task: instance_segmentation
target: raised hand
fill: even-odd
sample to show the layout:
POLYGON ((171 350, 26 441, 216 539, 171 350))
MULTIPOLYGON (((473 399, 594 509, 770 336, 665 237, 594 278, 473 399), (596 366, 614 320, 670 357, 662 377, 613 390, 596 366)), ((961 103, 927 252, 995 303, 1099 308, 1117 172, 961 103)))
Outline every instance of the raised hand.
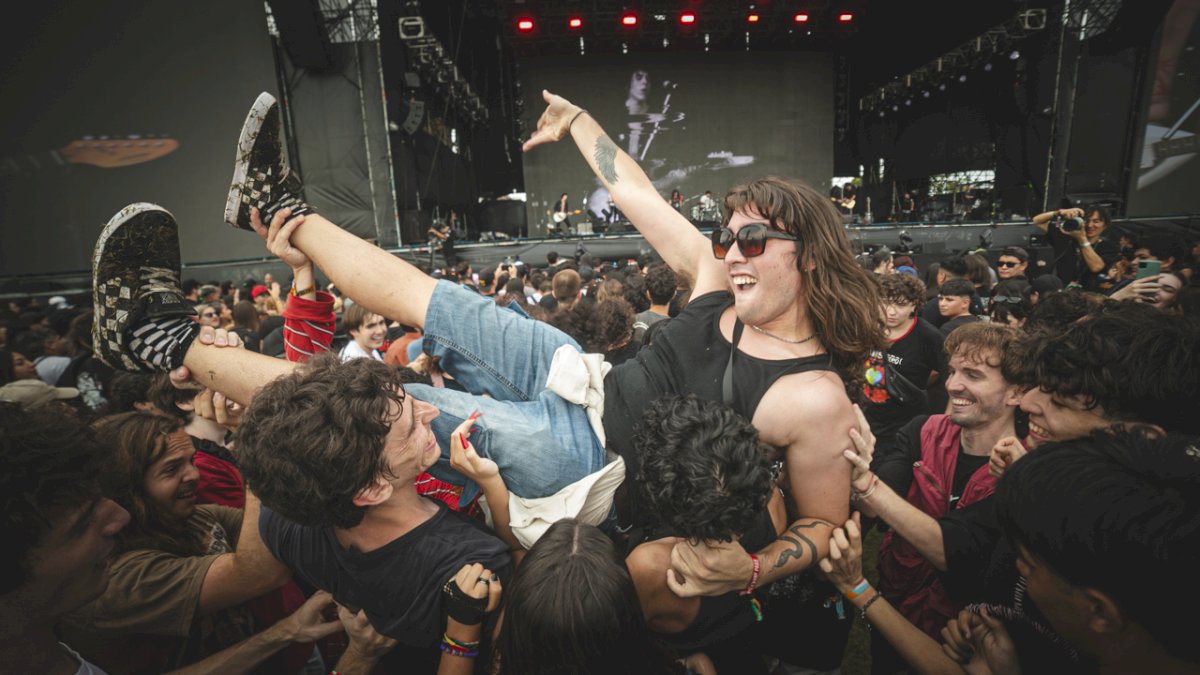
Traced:
POLYGON ((572 104, 563 97, 552 94, 547 90, 543 90, 543 98, 548 106, 539 118, 536 130, 522 146, 523 151, 528 151, 534 147, 546 143, 556 142, 567 136, 572 118, 583 109, 572 104))
POLYGON ((296 230, 305 221, 305 216, 301 215, 289 219, 292 210, 285 208, 276 212, 269 227, 265 226, 262 222, 257 208, 252 208, 251 213, 251 224, 257 234, 266 240, 267 248, 271 253, 287 264, 294 270, 311 266, 311 261, 301 250, 291 245, 290 238, 296 230))
POLYGON ((477 483, 483 483, 486 479, 500 475, 498 465, 492 459, 481 457, 469 440, 472 425, 483 415, 477 411, 472 414, 452 432, 450 439, 450 466, 477 483))
POLYGON ((843 594, 853 589, 864 579, 862 565, 862 544, 859 512, 855 512, 842 528, 835 529, 830 540, 830 555, 818 563, 820 569, 837 589, 843 594))

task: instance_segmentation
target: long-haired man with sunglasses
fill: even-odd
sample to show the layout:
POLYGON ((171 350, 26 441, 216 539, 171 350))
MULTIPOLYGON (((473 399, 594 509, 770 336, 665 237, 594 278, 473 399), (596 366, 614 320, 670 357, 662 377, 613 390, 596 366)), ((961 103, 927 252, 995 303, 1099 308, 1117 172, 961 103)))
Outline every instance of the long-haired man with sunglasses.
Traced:
MULTIPOLYGON (((660 332, 652 347, 638 354, 638 367, 617 368, 606 378, 605 429, 609 448, 623 455, 631 475, 637 475, 638 459, 631 439, 633 424, 659 395, 692 393, 704 399, 725 400, 756 426, 762 440, 785 460, 786 481, 796 518, 780 538, 760 550, 746 551, 737 541, 725 544, 680 542, 672 551, 669 585, 680 596, 717 595, 731 591, 754 592, 755 588, 811 568, 825 554, 832 526, 848 513, 848 473, 841 456, 855 418, 851 404, 866 354, 883 344, 875 285, 854 259, 838 213, 825 196, 795 181, 767 177, 732 188, 724 200, 724 219, 709 241, 663 199, 634 160, 622 151, 584 109, 545 91, 547 107, 525 149, 571 137, 622 211, 673 270, 693 281, 693 296, 686 309, 660 332)), ((779 654, 786 661, 819 668, 838 667, 842 644, 831 638, 823 645, 804 644, 806 654, 779 654)), ((637 525, 653 518, 629 488, 621 517, 626 524, 637 525)))

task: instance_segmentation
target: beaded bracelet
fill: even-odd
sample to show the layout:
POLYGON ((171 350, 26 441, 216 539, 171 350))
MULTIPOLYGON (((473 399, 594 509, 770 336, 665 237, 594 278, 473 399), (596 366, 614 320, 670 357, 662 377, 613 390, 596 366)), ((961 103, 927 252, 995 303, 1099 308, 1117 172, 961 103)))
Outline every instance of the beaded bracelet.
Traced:
POLYGON ((464 650, 449 645, 443 642, 439 645, 441 652, 455 656, 466 658, 474 658, 478 657, 478 650, 464 650))
POLYGON ((298 291, 294 285, 291 286, 290 293, 293 296, 302 296, 316 291, 316 287, 315 283, 304 289, 298 291))
POLYGON ((882 596, 878 591, 860 608, 860 616, 863 620, 867 620, 866 612, 871 605, 882 596))

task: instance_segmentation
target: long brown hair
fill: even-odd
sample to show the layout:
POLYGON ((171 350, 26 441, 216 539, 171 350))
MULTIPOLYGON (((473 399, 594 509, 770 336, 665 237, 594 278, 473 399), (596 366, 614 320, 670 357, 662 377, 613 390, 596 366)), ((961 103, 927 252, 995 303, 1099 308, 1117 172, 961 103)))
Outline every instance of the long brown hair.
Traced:
POLYGON ((772 223, 778 223, 789 233, 797 236, 797 266, 802 275, 810 318, 844 383, 848 395, 853 401, 861 399, 863 363, 871 351, 886 349, 886 342, 879 311, 880 304, 877 284, 856 261, 841 221, 841 216, 828 198, 798 181, 776 177, 767 177, 732 187, 724 199, 724 227, 728 224, 735 212, 754 210, 772 223))
POLYGON ((117 536, 118 550, 125 551, 137 548, 150 548, 187 556, 204 553, 198 535, 189 533, 185 524, 167 516, 149 501, 145 491, 146 473, 167 451, 169 436, 183 428, 183 420, 157 412, 134 411, 99 419, 93 425, 97 438, 108 450, 108 458, 101 472, 101 483, 105 494, 129 511, 132 521, 117 536))

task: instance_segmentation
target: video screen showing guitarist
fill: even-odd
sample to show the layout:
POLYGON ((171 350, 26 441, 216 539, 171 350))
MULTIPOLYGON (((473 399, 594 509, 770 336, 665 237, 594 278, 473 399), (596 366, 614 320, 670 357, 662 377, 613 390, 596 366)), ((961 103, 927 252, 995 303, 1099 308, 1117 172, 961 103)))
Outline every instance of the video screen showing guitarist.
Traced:
MULTIPOLYGON (((735 155, 732 151, 721 149, 710 150, 692 163, 687 163, 663 146, 662 139, 671 135, 677 152, 680 144, 687 136, 689 114, 676 108, 674 97, 680 90, 680 83, 671 79, 655 80, 647 69, 639 68, 634 70, 630 75, 622 105, 627 116, 625 125, 615 139, 629 155, 638 161, 659 192, 665 194, 678 189, 697 174, 750 165, 756 160, 754 155, 735 155)), ((596 186, 586 201, 587 207, 597 222, 610 223, 621 218, 609 204, 608 193, 596 180, 596 186)), ((675 202, 681 210, 686 200, 675 202)))
POLYGON ((1174 0, 1161 25, 1157 57, 1148 60, 1149 95, 1145 103, 1145 120, 1138 162, 1126 212, 1130 215, 1169 215, 1193 213, 1200 209, 1200 194, 1193 189, 1200 177, 1200 161, 1195 160, 1200 153, 1200 78, 1195 77, 1196 68, 1200 68, 1200 0, 1174 0))

